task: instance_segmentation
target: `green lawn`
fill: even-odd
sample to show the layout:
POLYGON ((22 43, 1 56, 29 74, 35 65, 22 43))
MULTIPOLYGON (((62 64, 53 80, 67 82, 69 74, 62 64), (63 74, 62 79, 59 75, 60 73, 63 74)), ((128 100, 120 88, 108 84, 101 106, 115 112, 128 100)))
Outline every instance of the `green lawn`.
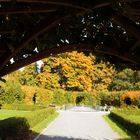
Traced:
POLYGON ((12 110, 7 110, 4 109, 0 110, 0 120, 1 120, 12 117, 24 117, 30 113, 32 112, 30 111, 26 111, 12 110))

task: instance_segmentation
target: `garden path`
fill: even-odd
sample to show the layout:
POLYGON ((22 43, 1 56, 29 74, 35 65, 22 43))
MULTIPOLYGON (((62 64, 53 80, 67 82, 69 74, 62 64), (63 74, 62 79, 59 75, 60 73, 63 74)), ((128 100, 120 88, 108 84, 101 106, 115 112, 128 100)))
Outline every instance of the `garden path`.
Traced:
POLYGON ((75 107, 70 110, 66 111, 59 111, 60 113, 59 117, 52 123, 50 124, 48 128, 44 129, 44 131, 37 137, 33 140, 119 140, 119 136, 114 132, 104 120, 102 116, 108 113, 109 112, 94 111, 89 108, 81 108, 75 107))

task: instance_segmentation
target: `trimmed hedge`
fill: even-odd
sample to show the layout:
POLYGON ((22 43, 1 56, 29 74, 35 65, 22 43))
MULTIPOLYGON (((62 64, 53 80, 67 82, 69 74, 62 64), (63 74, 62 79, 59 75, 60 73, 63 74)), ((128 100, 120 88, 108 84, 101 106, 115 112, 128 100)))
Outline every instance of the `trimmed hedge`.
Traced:
POLYGON ((32 128, 40 122, 44 120, 44 119, 48 119, 47 118, 57 112, 55 112, 55 109, 51 108, 46 108, 48 109, 43 109, 31 112, 28 116, 26 116, 27 119, 31 128, 32 128))
POLYGON ((41 122, 46 119, 48 119, 56 113, 55 110, 56 109, 50 108, 46 108, 48 109, 44 109, 33 111, 28 115, 24 118, 18 117, 14 117, 10 118, 0 121, 0 140, 2 139, 3 140, 7 140, 5 139, 12 140, 10 139, 15 140, 31 140, 31 136, 32 134, 30 130, 34 129, 32 128, 34 127, 41 122))
POLYGON ((112 111, 109 116, 110 117, 114 120, 120 124, 127 130, 136 136, 140 136, 140 123, 137 123, 132 120, 127 119, 127 115, 122 115, 124 114, 119 113, 116 111, 112 111))
POLYGON ((119 107, 121 106, 121 102, 120 97, 123 93, 124 94, 125 91, 113 91, 111 92, 107 91, 103 91, 101 92, 97 92, 96 95, 97 105, 105 106, 104 105, 106 104, 110 106, 114 106, 119 107))
POLYGON ((33 111, 43 109, 47 108, 46 107, 46 106, 32 105, 18 104, 5 104, 3 105, 2 105, 1 109, 14 110, 18 110, 29 111, 33 111))

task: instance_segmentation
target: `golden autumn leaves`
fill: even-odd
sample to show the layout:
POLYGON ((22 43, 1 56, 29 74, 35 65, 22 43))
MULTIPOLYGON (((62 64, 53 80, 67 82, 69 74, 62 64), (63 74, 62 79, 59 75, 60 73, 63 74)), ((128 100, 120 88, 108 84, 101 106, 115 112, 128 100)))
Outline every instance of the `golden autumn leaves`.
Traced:
POLYGON ((111 64, 103 62, 98 63, 96 62, 96 58, 95 56, 91 54, 87 56, 83 53, 79 53, 75 51, 73 52, 60 54, 54 57, 50 57, 43 60, 44 64, 42 67, 42 71, 41 73, 37 75, 36 80, 37 85, 43 87, 47 89, 56 88, 61 88, 69 90, 85 91, 100 90, 107 90, 108 86, 111 82, 112 76, 115 70, 111 64), (54 71, 51 70, 53 69, 54 71))

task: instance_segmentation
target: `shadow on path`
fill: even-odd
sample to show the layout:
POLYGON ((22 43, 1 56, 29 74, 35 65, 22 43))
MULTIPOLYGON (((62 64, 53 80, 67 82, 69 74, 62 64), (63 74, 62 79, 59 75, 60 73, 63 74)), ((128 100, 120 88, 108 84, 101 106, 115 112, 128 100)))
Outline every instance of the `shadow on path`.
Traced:
MULTIPOLYGON (((36 140, 99 140, 95 138, 82 139, 80 138, 67 137, 63 136, 50 136, 40 135, 39 138, 33 139, 36 140)), ((100 139, 101 140, 132 140, 130 139, 114 139, 102 138, 104 139, 100 139)))
POLYGON ((39 135, 41 136, 37 139, 33 139, 36 140, 89 140, 87 139, 83 139, 68 137, 70 138, 63 136, 51 136, 39 135))

